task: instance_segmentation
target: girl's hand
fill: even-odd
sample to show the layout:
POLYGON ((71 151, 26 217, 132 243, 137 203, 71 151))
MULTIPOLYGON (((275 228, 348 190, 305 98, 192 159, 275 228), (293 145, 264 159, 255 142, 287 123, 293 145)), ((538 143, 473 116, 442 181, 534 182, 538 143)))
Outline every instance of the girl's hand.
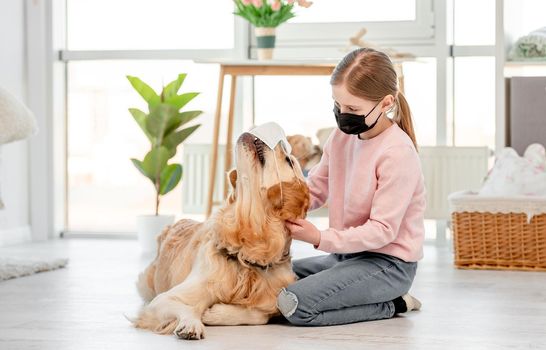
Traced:
POLYGON ((310 222, 306 220, 302 219, 297 219, 293 221, 291 220, 286 220, 286 225, 290 232, 292 238, 294 239, 303 241, 312 244, 316 247, 320 244, 320 240, 321 234, 319 230, 310 222))

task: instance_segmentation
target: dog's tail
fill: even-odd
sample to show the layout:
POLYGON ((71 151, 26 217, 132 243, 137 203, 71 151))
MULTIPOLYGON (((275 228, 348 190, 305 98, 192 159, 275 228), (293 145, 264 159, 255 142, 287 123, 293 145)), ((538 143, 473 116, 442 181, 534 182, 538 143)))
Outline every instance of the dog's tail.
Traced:
POLYGON ((154 284, 155 265, 152 263, 147 269, 141 272, 136 283, 136 286, 140 296, 146 302, 150 302, 156 295, 154 284))

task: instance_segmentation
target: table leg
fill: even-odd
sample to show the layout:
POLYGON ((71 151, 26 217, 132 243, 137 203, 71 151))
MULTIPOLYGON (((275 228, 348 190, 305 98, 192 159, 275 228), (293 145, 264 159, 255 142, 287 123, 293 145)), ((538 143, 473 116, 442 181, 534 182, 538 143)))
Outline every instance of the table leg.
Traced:
MULTIPOLYGON (((233 152, 232 147, 232 140, 234 117, 235 99, 236 91, 237 75, 233 74, 231 77, 230 100, 228 116, 227 133, 226 145, 225 154, 225 175, 230 170, 231 164, 231 160, 233 152)), ((224 198, 228 197, 227 196, 228 188, 228 183, 227 179, 224 183, 224 198)))
POLYGON ((255 84, 255 76, 251 76, 251 92, 252 96, 251 100, 252 104, 252 125, 250 126, 254 127, 255 125, 255 84))
POLYGON ((221 110, 223 93, 224 77, 224 71, 223 67, 220 67, 219 81, 218 88, 217 105, 214 123, 213 135, 212 152, 209 181, 208 194, 206 213, 206 216, 209 217, 212 211, 213 200, 214 190, 216 171, 218 152, 218 145, 219 133, 221 117, 221 110))

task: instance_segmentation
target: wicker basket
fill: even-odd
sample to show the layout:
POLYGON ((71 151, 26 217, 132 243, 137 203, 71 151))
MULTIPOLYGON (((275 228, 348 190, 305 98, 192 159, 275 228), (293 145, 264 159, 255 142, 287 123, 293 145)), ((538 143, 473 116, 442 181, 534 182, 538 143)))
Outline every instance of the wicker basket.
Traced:
POLYGON ((487 197, 479 196, 470 192, 459 192, 448 196, 452 213, 452 222, 454 246, 454 262, 456 267, 471 269, 488 269, 546 271, 546 197, 487 197))

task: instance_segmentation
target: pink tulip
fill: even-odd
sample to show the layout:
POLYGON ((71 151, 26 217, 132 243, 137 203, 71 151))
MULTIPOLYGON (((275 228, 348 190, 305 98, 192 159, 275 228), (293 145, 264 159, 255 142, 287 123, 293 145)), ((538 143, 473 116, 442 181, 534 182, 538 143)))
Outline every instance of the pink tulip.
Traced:
POLYGON ((260 8, 262 5, 262 0, 252 0, 253 4, 256 8, 260 8))
POLYGON ((312 4, 312 2, 305 0, 298 0, 298 5, 302 7, 307 8, 311 6, 312 4))
POLYGON ((273 11, 277 11, 280 10, 281 6, 281 2, 280 1, 276 1, 271 4, 271 7, 273 11))
POLYGON ((251 4, 252 2, 252 0, 242 0, 242 4, 246 6, 251 4))
POLYGON ((296 1, 294 0, 287 0, 287 2, 289 5, 294 3, 296 1))

